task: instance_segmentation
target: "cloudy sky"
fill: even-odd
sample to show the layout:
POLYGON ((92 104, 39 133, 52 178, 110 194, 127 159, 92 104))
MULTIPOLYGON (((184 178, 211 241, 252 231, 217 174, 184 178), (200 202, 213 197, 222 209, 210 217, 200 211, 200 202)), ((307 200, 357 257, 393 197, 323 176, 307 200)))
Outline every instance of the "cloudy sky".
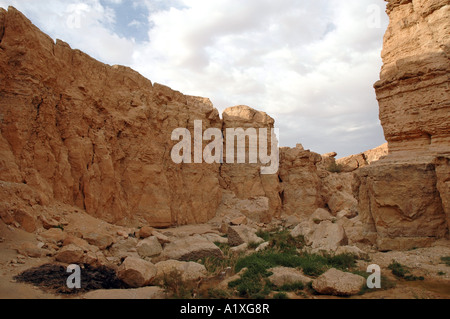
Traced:
POLYGON ((385 142, 382 129, 378 119, 378 106, 372 84, 379 79, 383 35, 388 23, 384 0, 137 0, 0 0, 0 7, 7 8, 10 4, 23 12, 36 25, 53 38, 61 39, 105 63, 130 66, 152 81, 167 85, 185 94, 209 97, 219 111, 223 111, 226 107, 243 104, 266 112, 274 118, 280 131, 281 146, 293 146, 301 142, 305 148, 320 153, 336 151, 340 157, 358 153, 375 147, 385 142))

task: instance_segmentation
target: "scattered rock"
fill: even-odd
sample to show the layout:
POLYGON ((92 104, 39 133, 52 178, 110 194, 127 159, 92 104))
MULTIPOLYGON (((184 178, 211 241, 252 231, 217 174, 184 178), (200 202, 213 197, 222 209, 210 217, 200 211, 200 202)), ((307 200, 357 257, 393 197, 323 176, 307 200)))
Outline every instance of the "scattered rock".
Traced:
POLYGON ((314 280, 312 286, 314 290, 321 294, 328 295, 345 296, 349 296, 353 295, 358 294, 363 286, 366 282, 365 278, 361 276, 345 272, 332 268, 314 280))
POLYGON ((139 258, 127 257, 119 268, 117 272, 118 278, 131 287, 136 288, 143 287, 149 285, 156 275, 157 270, 154 264, 139 258))
POLYGON ((311 248, 326 251, 335 251, 338 247, 343 245, 347 245, 348 241, 344 228, 339 224, 328 221, 324 221, 317 226, 311 236, 306 240, 311 243, 311 248))
POLYGON ((56 254, 55 259, 60 262, 68 264, 80 264, 84 262, 84 257, 85 253, 84 249, 80 247, 73 244, 68 244, 70 245, 65 246, 56 254))
POLYGON ((39 234, 45 240, 45 242, 49 242, 55 244, 61 243, 66 239, 67 235, 62 229, 58 228, 52 228, 50 229, 45 231, 39 234))
POLYGON ((213 243, 220 243, 224 244, 228 243, 228 239, 219 235, 220 234, 211 233, 207 234, 204 234, 201 236, 213 243))
POLYGON ((123 230, 118 230, 117 233, 117 235, 122 237, 126 239, 129 238, 129 233, 123 230))
POLYGON ((287 216, 284 220, 284 226, 288 228, 290 227, 297 226, 301 221, 301 220, 298 216, 292 215, 291 216, 287 216))
POLYGON ((318 224, 323 221, 332 221, 334 218, 328 211, 322 208, 318 208, 311 216, 310 219, 316 223, 318 224))
POLYGON ((99 248, 96 246, 90 245, 86 240, 76 237, 69 235, 67 236, 66 236, 62 244, 64 246, 63 247, 71 244, 75 245, 81 248, 86 251, 90 251, 95 253, 99 251, 99 248))
POLYGON ((310 247, 314 253, 322 251, 333 252, 340 246, 349 244, 344 228, 340 224, 332 222, 328 220, 323 221, 318 224, 315 223, 311 220, 300 223, 291 232, 291 236, 296 237, 303 236, 306 245, 310 247))
POLYGON ((167 236, 156 231, 153 231, 152 234, 155 238, 156 237, 161 245, 164 245, 171 242, 171 239, 167 236))
POLYGON ((13 210, 13 214, 15 221, 17 221, 24 230, 30 233, 33 233, 36 229, 36 221, 34 217, 29 213, 23 210, 18 209, 14 209, 16 210, 13 210))
POLYGON ((230 224, 236 226, 242 225, 246 225, 248 221, 247 222, 247 217, 243 216, 236 218, 230 221, 230 224))
POLYGON ((351 254, 355 256, 359 259, 368 259, 369 257, 368 253, 367 253, 355 246, 341 246, 339 247, 338 247, 335 253, 336 255, 343 254, 351 254))
POLYGON ((139 255, 144 258, 147 257, 151 257, 159 255, 163 250, 161 245, 157 238, 154 236, 153 236, 145 238, 138 243, 136 248, 139 255))
POLYGON ((337 219, 346 218, 351 219, 357 216, 358 215, 357 211, 353 210, 346 209, 339 211, 336 216, 337 219))
POLYGON ((139 257, 139 255, 136 248, 139 241, 135 238, 129 237, 125 239, 120 240, 112 245, 109 249, 109 253, 114 256, 119 258, 120 259, 128 257, 139 257))
POLYGON ((41 222, 43 227, 47 230, 58 227, 59 223, 59 222, 52 218, 48 219, 43 215, 41 215, 40 214, 39 219, 41 222))
POLYGON ((143 239, 147 238, 151 236, 155 229, 152 227, 148 226, 144 226, 138 231, 137 236, 138 237, 142 239, 143 239))
POLYGON ((311 242, 308 242, 308 240, 313 232, 314 232, 314 223, 311 221, 303 221, 294 228, 291 232, 291 236, 295 238, 300 236, 304 236, 307 245, 311 245, 311 242))
POLYGON ((246 243, 245 243, 241 244, 241 245, 230 248, 230 252, 231 251, 234 253, 241 253, 247 251, 248 247, 248 244, 246 243))
POLYGON ((103 250, 109 247, 113 244, 115 240, 114 239, 111 235, 104 233, 95 233, 91 232, 89 233, 83 234, 83 239, 84 239, 91 245, 92 245, 96 246, 102 250, 103 250))
POLYGON ((43 254, 43 250, 38 247, 38 245, 30 242, 24 242, 17 247, 17 252, 25 256, 31 257, 34 258, 40 258, 43 254))
POLYGON ((223 258, 223 254, 221 250, 215 245, 208 240, 199 235, 192 236, 176 239, 170 243, 166 245, 163 251, 163 256, 169 259, 184 261, 196 261, 203 258, 208 257, 212 257, 223 258))
POLYGON ((247 244, 252 243, 260 243, 264 241, 264 240, 256 235, 256 230, 247 226, 243 225, 239 226, 233 226, 228 228, 228 242, 230 246, 237 246, 241 245, 245 243, 247 244))
POLYGON ((273 284, 278 287, 285 285, 289 285, 299 283, 306 285, 313 280, 306 276, 299 270, 293 268, 283 267, 275 267, 267 271, 274 273, 268 277, 269 281, 273 284))
POLYGON ((154 264, 157 270, 156 279, 156 283, 160 284, 164 279, 164 275, 169 275, 174 272, 180 273, 183 281, 194 281, 198 280, 207 276, 207 271, 204 265, 194 262, 186 262, 174 260, 167 260, 154 264))

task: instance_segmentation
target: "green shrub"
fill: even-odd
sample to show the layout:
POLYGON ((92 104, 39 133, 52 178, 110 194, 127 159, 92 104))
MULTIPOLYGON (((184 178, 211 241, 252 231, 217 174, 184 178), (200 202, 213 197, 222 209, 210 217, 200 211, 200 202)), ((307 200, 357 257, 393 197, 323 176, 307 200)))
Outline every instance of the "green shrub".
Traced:
POLYGON ((208 289, 208 296, 206 296, 210 299, 230 299, 231 297, 230 293, 227 291, 220 289, 219 289, 212 288, 208 289))
MULTIPOLYGON (((281 252, 273 248, 261 252, 257 252, 247 256, 240 257, 235 264, 235 272, 238 272, 247 267, 247 271, 237 280, 229 283, 229 287, 237 290, 239 296, 244 297, 255 298, 256 295, 260 296, 269 294, 268 293, 273 286, 265 279, 272 274, 267 270, 279 266, 294 268, 301 268, 305 275, 315 277, 319 276, 332 267, 343 270, 347 270, 355 265, 355 256, 347 254, 334 256, 325 256, 313 254, 301 254, 290 252, 281 252)), ((278 290, 285 291, 300 290, 305 288, 302 284, 296 284, 279 288, 278 290)))
POLYGON ((164 274, 162 287, 164 288, 166 293, 173 299, 191 299, 194 297, 196 289, 197 288, 194 282, 190 281, 183 281, 181 272, 177 271, 173 271, 169 273, 164 274))
POLYGON ((392 274, 399 278, 405 279, 405 280, 409 281, 424 280, 424 277, 421 276, 419 277, 412 275, 409 269, 405 266, 395 261, 391 261, 393 262, 387 267, 392 271, 392 274))
POLYGON ((202 259, 201 262, 205 267, 210 274, 216 275, 228 268, 234 269, 236 262, 240 256, 232 252, 228 243, 223 243, 215 242, 214 244, 220 248, 224 255, 224 258, 212 257, 207 257, 202 259))
POLYGON ((301 290, 303 290, 305 287, 303 283, 301 282, 297 282, 299 283, 287 284, 283 285, 280 287, 275 290, 281 291, 294 292, 301 290))
POLYGON ((446 265, 450 267, 450 256, 445 256, 447 257, 441 257, 441 261, 443 261, 446 265))
POLYGON ((303 248, 305 244, 304 236, 299 236, 295 238, 291 236, 290 231, 286 229, 287 230, 275 231, 272 232, 260 230, 255 234, 261 238, 265 240, 263 241, 269 242, 269 247, 283 252, 287 252, 294 253, 298 249, 303 248))
POLYGON ((265 241, 269 241, 270 237, 270 233, 271 232, 267 231, 261 229, 256 232, 256 235, 261 238, 265 241))
MULTIPOLYGON (((240 255, 233 261, 224 261, 228 265, 234 265, 233 268, 236 274, 246 267, 247 271, 239 279, 229 283, 229 287, 235 289, 239 296, 256 299, 266 297, 274 286, 266 279, 272 274, 267 270, 279 266, 302 269, 304 274, 308 276, 315 277, 319 276, 329 269, 334 268, 342 270, 347 270, 355 266, 356 262, 356 257, 349 254, 345 254, 334 256, 303 253, 299 253, 298 249, 304 247, 304 239, 302 236, 295 238, 291 236, 289 230, 266 231, 260 230, 256 234, 269 243, 269 247, 265 250, 245 256, 240 255)), ((278 291, 298 291, 304 289, 304 285, 300 283, 301 284, 289 285, 277 288, 278 291)), ((227 253, 229 248, 222 244, 219 246, 224 252, 228 260, 227 253)), ((208 265, 207 269, 213 268, 208 265)))
POLYGON ((276 293, 273 297, 273 299, 289 299, 286 293, 282 292, 278 293, 276 293))

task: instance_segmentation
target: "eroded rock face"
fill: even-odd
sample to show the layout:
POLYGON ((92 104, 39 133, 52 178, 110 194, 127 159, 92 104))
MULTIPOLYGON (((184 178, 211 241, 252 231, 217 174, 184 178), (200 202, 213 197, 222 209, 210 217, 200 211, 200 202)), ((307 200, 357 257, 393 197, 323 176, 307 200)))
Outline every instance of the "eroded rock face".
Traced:
POLYGON ((303 150, 303 148, 298 147, 294 148, 280 148, 280 171, 279 175, 281 180, 283 209, 287 215, 295 215, 305 217, 309 217, 318 208, 324 206, 320 192, 321 182, 317 172, 316 163, 320 163, 322 159, 320 155, 309 151, 303 150))
POLYGON ((448 73, 450 68, 449 55, 450 51, 449 20, 450 8, 447 0, 389 0, 387 8, 387 12, 390 18, 390 23, 385 35, 382 55, 383 65, 380 76, 380 80, 375 85, 376 92, 380 107, 380 118, 389 146, 390 153, 409 151, 441 151, 448 152, 450 143, 450 119, 449 115, 450 101, 450 94, 448 73))
POLYGON ((434 239, 446 236, 449 228, 448 215, 448 157, 450 153, 450 94, 448 73, 450 69, 449 50, 450 7, 448 1, 437 0, 388 1, 387 12, 390 18, 390 23, 384 39, 384 46, 382 55, 384 64, 380 76, 380 80, 375 84, 375 88, 380 107, 380 118, 389 146, 389 156, 368 167, 361 168, 355 175, 354 193, 359 202, 359 212, 367 235, 376 234, 378 248, 383 250, 394 249, 406 249, 430 244, 434 239))
POLYGON ((25 183, 47 198, 83 208, 90 214, 107 221, 128 223, 131 219, 146 221, 154 226, 205 222, 213 217, 221 198, 218 165, 196 164, 175 165, 170 157, 170 150, 176 141, 171 141, 171 133, 177 127, 193 129, 193 120, 202 120, 204 126, 221 128, 222 124, 217 111, 208 99, 186 96, 161 85, 154 84, 129 68, 102 64, 58 39, 56 43, 40 31, 18 11, 10 7, 8 11, 0 11, 1 47, 0 62, 1 158, 0 179, 12 183, 25 183))
MULTIPOLYGON (((320 156, 300 149, 284 150, 285 163, 280 174, 261 175, 261 163, 246 164, 212 163, 175 164, 171 157, 171 150, 179 141, 172 141, 172 132, 178 128, 188 128, 194 145, 195 121, 201 121, 203 133, 207 128, 217 128, 226 135, 227 128, 268 128, 274 128, 274 120, 266 114, 245 106, 232 107, 225 110, 222 121, 218 112, 207 98, 187 96, 162 85, 153 83, 127 67, 106 65, 77 50, 72 50, 68 44, 60 40, 54 41, 37 28, 17 10, 11 7, 7 10, 0 10, 0 144, 0 211, 2 219, 10 223, 18 223, 25 229, 33 233, 36 205, 45 206, 56 202, 74 206, 97 218, 116 224, 161 227, 208 222, 218 211, 234 211, 260 222, 269 222, 274 216, 311 213, 319 206, 318 183, 314 164, 320 156), (223 200, 222 194, 232 194, 223 200), (16 211, 23 212, 19 217, 16 211)), ((202 150, 210 141, 203 140, 202 150)), ((272 144, 269 137, 268 150, 272 144)))
POLYGON ((352 172, 359 168, 367 166, 375 162, 388 155, 388 144, 386 143, 376 148, 370 150, 356 155, 353 155, 336 160, 336 164, 340 166, 339 169, 343 172, 352 172))
MULTIPOLYGON (((257 220, 264 222, 269 222, 272 216, 277 216, 281 213, 282 205, 280 194, 280 187, 278 178, 278 174, 261 174, 261 167, 266 165, 261 164, 258 149, 258 142, 251 146, 249 137, 244 148, 240 147, 237 139, 235 137, 234 146, 235 153, 233 164, 228 160, 233 158, 227 151, 227 142, 232 139, 227 136, 229 129, 255 130, 258 137, 258 141, 264 138, 267 142, 267 147, 268 151, 265 155, 269 155, 271 148, 271 131, 274 127, 274 120, 264 112, 257 111, 247 106, 240 105, 226 109, 223 113, 224 151, 224 163, 221 167, 220 175, 224 188, 231 190, 238 199, 248 201, 250 206, 252 201, 261 201, 265 197, 268 203, 267 210, 255 209, 256 214, 250 210, 240 209, 242 213, 257 220), (244 149, 246 156, 246 164, 238 164, 237 154, 244 149), (258 155, 255 163, 250 164, 250 152, 258 155), (259 129, 267 129, 267 136, 260 136, 259 129)), ((255 203, 256 207, 262 205, 255 203)))

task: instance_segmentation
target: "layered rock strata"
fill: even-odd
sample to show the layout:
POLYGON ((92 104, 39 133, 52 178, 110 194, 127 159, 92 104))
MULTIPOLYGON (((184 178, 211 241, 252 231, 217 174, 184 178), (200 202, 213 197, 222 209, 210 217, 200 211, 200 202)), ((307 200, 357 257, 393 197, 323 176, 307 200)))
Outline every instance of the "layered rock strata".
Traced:
MULTIPOLYGON (((245 106, 228 108, 221 117, 208 98, 188 96, 162 85, 154 83, 127 67, 105 65, 60 40, 54 41, 42 32, 17 10, 11 7, 0 10, 0 217, 8 223, 17 223, 32 232, 40 222, 36 218, 44 208, 59 203, 72 206, 102 220, 121 225, 146 225, 161 227, 208 222, 218 213, 225 214, 235 212, 261 222, 266 222, 285 211, 289 214, 311 213, 321 205, 315 164, 321 157, 305 150, 283 149, 280 173, 261 174, 261 162, 240 164, 224 162, 206 163, 202 155, 195 153, 197 123, 201 122, 201 135, 209 128, 220 130, 225 138, 227 128, 273 128, 274 120, 268 115, 245 106), (190 163, 174 163, 171 152, 180 141, 172 136, 174 129, 188 129, 191 140, 186 143, 191 146, 190 163)), ((211 141, 203 138, 200 144, 203 150, 211 141)), ((269 138, 268 150, 272 146, 269 138)))
POLYGON ((387 6, 390 23, 385 35, 382 55, 383 63, 379 81, 375 84, 375 88, 380 108, 380 118, 389 147, 389 155, 371 166, 358 169, 354 190, 359 202, 359 211, 364 222, 366 234, 376 234, 376 241, 380 250, 408 248, 428 245, 434 240, 448 235, 450 211, 448 205, 450 142, 450 97, 449 80, 450 62, 449 58, 450 48, 450 2, 446 0, 389 0, 387 6))
POLYGON ((59 40, 55 42, 40 31, 18 11, 10 7, 8 11, 0 10, 2 30, 0 58, 0 92, 2 163, 0 179, 8 183, 7 188, 27 187, 34 190, 44 199, 42 204, 58 201, 85 209, 89 214, 113 223, 126 223, 132 219, 144 221, 154 226, 204 222, 212 218, 221 198, 218 164, 176 164, 171 160, 170 150, 176 142, 171 140, 171 133, 176 128, 193 128, 195 120, 202 120, 205 126, 221 128, 222 124, 218 113, 208 99, 183 95, 164 86, 152 83, 129 68, 102 64, 59 40))

